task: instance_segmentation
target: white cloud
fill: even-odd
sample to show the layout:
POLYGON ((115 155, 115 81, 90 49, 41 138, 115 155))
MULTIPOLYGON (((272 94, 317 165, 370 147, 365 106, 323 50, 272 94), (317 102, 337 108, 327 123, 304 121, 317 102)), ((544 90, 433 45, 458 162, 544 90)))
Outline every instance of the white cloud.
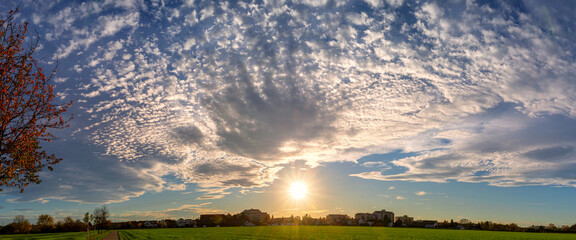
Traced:
POLYGON ((192 26, 193 26, 198 23, 198 19, 196 15, 196 11, 192 11, 192 12, 185 16, 185 21, 184 21, 187 25, 192 26))
POLYGON ((364 1, 370 5, 370 6, 374 8, 378 8, 382 6, 383 1, 379 0, 366 0, 364 1))
POLYGON ((103 26, 100 34, 103 36, 109 36, 115 34, 122 29, 129 26, 133 27, 137 25, 139 20, 139 13, 134 12, 126 15, 108 16, 103 16, 98 20, 103 26))
POLYGON ((370 19, 366 13, 351 13, 346 16, 346 17, 349 22, 356 25, 370 25, 372 21, 372 19, 370 19))
POLYGON ((326 2, 327 4, 328 0, 297 0, 294 2, 298 3, 303 4, 314 7, 320 7, 326 5, 326 2))
POLYGON ((428 194, 428 193, 424 191, 422 191, 414 193, 419 196, 422 196, 428 194))
MULTIPOLYGON (((386 0, 386 1, 390 6, 395 7, 400 7, 403 3, 405 1, 401 0, 386 0)), ((374 0, 370 0, 373 2, 374 2, 374 0)), ((374 5, 374 3, 371 4, 374 5)))
POLYGON ((60 78, 56 78, 55 77, 54 82, 59 83, 63 83, 67 81, 69 79, 66 77, 58 77, 60 78))
POLYGON ((214 7, 212 6, 210 6, 205 8, 200 11, 200 21, 202 21, 213 16, 214 16, 214 7))

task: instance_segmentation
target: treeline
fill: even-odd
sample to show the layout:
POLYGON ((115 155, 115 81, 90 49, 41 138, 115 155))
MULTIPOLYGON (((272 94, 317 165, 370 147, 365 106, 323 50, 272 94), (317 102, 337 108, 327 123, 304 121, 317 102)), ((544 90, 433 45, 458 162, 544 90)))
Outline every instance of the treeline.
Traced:
POLYGON ((45 214, 38 216, 36 224, 32 225, 26 217, 22 215, 15 216, 12 223, 5 226, 0 226, 0 234, 17 234, 40 233, 72 232, 88 231, 93 230, 101 231, 107 229, 111 226, 111 222, 109 219, 109 212, 106 206, 94 209, 93 215, 86 211, 83 220, 73 218, 68 216, 61 220, 55 222, 52 216, 45 214))
POLYGON ((548 226, 538 225, 534 225, 527 227, 521 227, 514 223, 506 224, 496 223, 489 221, 482 221, 475 223, 456 223, 452 221, 438 222, 438 228, 449 229, 459 229, 474 230, 497 231, 522 232, 538 232, 561 233, 576 233, 576 224, 569 226, 565 225, 560 227, 558 227, 553 224, 549 224, 548 226))
POLYGON ((25 216, 21 215, 13 217, 13 222, 3 227, 0 227, 0 234, 17 234, 40 233, 69 232, 87 231, 87 224, 80 220, 76 220, 71 217, 67 217, 62 221, 57 221, 55 224, 52 217, 48 215, 40 215, 38 218, 38 222, 36 225, 32 225, 25 216))
MULTIPOLYGON (((51 216, 47 215, 40 215, 35 225, 30 224, 26 217, 21 215, 14 217, 13 222, 3 227, 0 226, 0 234, 75 232, 97 230, 97 231, 114 229, 160 228, 199 227, 213 227, 218 226, 223 227, 246 226, 248 222, 252 224, 248 226, 294 225, 339 226, 389 226, 386 222, 382 221, 372 220, 369 225, 360 223, 356 220, 351 218, 346 219, 314 218, 306 214, 304 217, 297 216, 283 217, 279 218, 269 217, 262 218, 257 222, 249 222, 250 218, 246 215, 242 214, 222 214, 202 215, 206 216, 195 219, 182 219, 176 220, 166 219, 159 221, 138 221, 118 222, 112 223, 109 219, 109 210, 105 207, 95 209, 93 214, 86 213, 82 220, 69 217, 64 218, 64 220, 55 222, 51 216)), ((474 230, 495 231, 526 232, 571 233, 576 233, 576 225, 556 227, 553 223, 546 226, 539 226, 521 227, 514 223, 506 224, 496 223, 489 221, 458 223, 451 220, 450 222, 424 221, 420 220, 407 223, 398 220, 393 223, 393 227, 416 228, 428 228, 474 230)))
MULTIPOLYGON (((407 223, 397 220, 392 227, 415 228, 427 228, 450 229, 473 230, 496 231, 523 232, 539 232, 562 233, 576 233, 576 225, 556 227, 555 225, 551 224, 547 226, 539 226, 521 227, 514 223, 506 224, 496 223, 489 221, 482 221, 475 223, 459 223, 452 221, 445 221, 441 222, 431 221, 416 221, 407 223), (433 222, 437 224, 429 224, 433 222)), ((247 216, 240 214, 230 215, 232 214, 213 215, 205 219, 183 219, 175 220, 167 219, 159 221, 138 221, 120 222, 112 223, 112 229, 158 228, 201 227, 213 227, 217 226, 222 227, 226 227, 245 226, 249 219, 247 216)), ((389 226, 383 221, 373 220, 370 225, 366 224, 359 224, 354 218, 347 221, 334 221, 324 218, 313 218, 308 215, 302 217, 294 216, 277 218, 271 217, 254 224, 255 226, 289 225, 295 226, 302 225, 329 226, 369 226, 378 227, 389 226)))

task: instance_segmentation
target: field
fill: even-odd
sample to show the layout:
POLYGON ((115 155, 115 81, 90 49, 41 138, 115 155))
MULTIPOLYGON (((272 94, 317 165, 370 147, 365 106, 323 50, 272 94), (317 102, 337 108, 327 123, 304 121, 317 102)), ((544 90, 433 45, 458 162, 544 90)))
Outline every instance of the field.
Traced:
MULTIPOLYGON (((0 235, 0 239, 5 240, 38 240, 42 239, 65 240, 87 240, 87 232, 69 232, 67 233, 53 233, 31 234, 20 234, 4 235, 0 235)), ((109 233, 108 231, 97 235, 95 231, 91 231, 91 239, 98 240, 102 238, 109 233)))
MULTIPOLYGON (((120 239, 128 240, 135 239, 327 239, 331 240, 348 239, 470 239, 576 239, 576 234, 534 233, 495 232, 485 231, 461 230, 429 229, 401 228, 363 227, 312 226, 311 226, 271 226, 267 227, 232 227, 210 228, 190 228, 168 229, 145 229, 119 230, 120 239)), ((16 240, 35 239, 86 239, 86 232, 73 233, 36 234, 16 235, 0 235, 0 239, 12 239, 16 240)), ((101 239, 106 233, 96 236, 92 234, 92 239, 101 239)))
POLYGON ((462 230, 428 229, 401 228, 363 227, 312 226, 311 226, 270 226, 266 227, 237 227, 203 228, 165 229, 152 229, 120 230, 120 239, 130 240, 128 239, 328 239, 332 240, 341 239, 576 239, 576 234, 533 233, 496 232, 484 231, 462 230))

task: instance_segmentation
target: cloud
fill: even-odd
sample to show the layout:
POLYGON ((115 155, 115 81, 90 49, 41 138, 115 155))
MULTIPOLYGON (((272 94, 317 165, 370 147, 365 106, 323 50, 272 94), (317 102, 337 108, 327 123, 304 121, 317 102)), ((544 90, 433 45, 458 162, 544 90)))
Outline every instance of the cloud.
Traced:
POLYGON ((312 7, 320 7, 325 5, 328 1, 326 0, 298 0, 294 2, 298 3, 308 5, 312 7))
POLYGON ((407 199, 405 197, 401 196, 397 196, 396 199, 398 200, 402 200, 407 199))
POLYGON ((137 219, 139 220, 162 219, 170 219, 187 218, 192 214, 197 214, 221 212, 221 213, 225 212, 224 210, 214 209, 207 207, 213 203, 209 202, 197 204, 186 204, 175 208, 171 208, 162 210, 146 211, 126 211, 118 214, 114 214, 110 217, 119 221, 124 221, 137 219))
MULTIPOLYGON (((99 150, 91 159, 103 165, 94 167, 97 172, 113 172, 113 177, 98 173, 86 176, 73 175, 83 166, 73 164, 58 174, 89 178, 102 184, 83 182, 79 185, 54 182, 54 186, 70 186, 73 190, 62 189, 61 200, 84 202, 89 199, 73 192, 79 191, 102 202, 121 201, 151 191, 166 189, 183 189, 183 184, 197 183, 203 189, 255 188, 269 186, 285 162, 304 159, 311 165, 332 161, 355 161, 364 156, 401 150, 416 155, 386 163, 367 162, 363 165, 400 171, 371 171, 351 175, 388 181, 483 182, 499 186, 533 185, 537 184, 574 186, 573 163, 575 142, 572 125, 576 115, 573 54, 575 34, 568 28, 576 19, 560 4, 547 5, 548 14, 542 12, 542 2, 528 2, 521 8, 513 3, 501 2, 490 5, 472 2, 453 2, 442 4, 397 1, 375 2, 308 1, 223 4, 147 4, 134 1, 129 3, 97 2, 61 6, 55 14, 34 11, 37 19, 48 19, 41 29, 51 44, 43 50, 58 58, 73 61, 75 66, 63 66, 60 85, 70 88, 68 96, 77 100, 74 137, 99 150), (121 190, 117 196, 96 196, 95 191, 104 187, 121 190), (177 177, 177 183, 166 182, 163 176, 177 177), (412 11, 397 11, 400 6, 410 7, 412 11), (129 187, 122 185, 123 180, 131 183, 129 187)), ((23 200, 48 199, 57 195, 37 188, 35 196, 23 200)))
POLYGON ((68 146, 64 152, 53 152, 64 159, 53 172, 45 172, 41 173, 42 185, 31 185, 24 194, 19 194, 10 202, 47 202, 51 200, 59 200, 89 204, 106 204, 126 201, 131 198, 140 196, 146 192, 150 191, 175 190, 183 190, 181 184, 166 181, 161 177, 170 173, 169 166, 154 162, 137 164, 138 166, 125 164, 111 159, 103 159, 95 153, 85 158, 72 158, 79 152, 87 152, 94 149, 88 148, 80 142, 68 141, 53 144, 62 144, 68 146))
POLYGON ((420 155, 393 161, 393 168, 400 167, 406 170, 398 174, 385 175, 378 172, 368 172, 352 175, 368 179, 443 182, 452 180, 464 182, 484 182, 497 186, 550 185, 576 186, 576 178, 570 173, 574 168, 573 160, 576 156, 574 149, 575 145, 573 135, 576 130, 573 126, 576 120, 563 116, 554 115, 543 118, 532 118, 522 114, 512 105, 505 105, 490 110, 486 113, 464 119, 465 124, 456 124, 473 133, 465 135, 457 134, 453 138, 449 138, 450 134, 442 135, 448 138, 450 144, 443 149, 427 151, 420 155))
POLYGON ((224 160, 209 162, 198 164, 193 164, 185 162, 181 164, 181 170, 179 173, 183 179, 193 182, 204 188, 209 188, 200 191, 208 193, 204 197, 210 198, 216 196, 211 194, 226 194, 226 190, 231 187, 250 188, 264 187, 271 183, 276 177, 276 173, 283 168, 279 167, 269 167, 262 164, 248 163, 237 164, 224 160))
POLYGON ((414 193, 419 196, 422 196, 428 194, 427 192, 422 191, 414 193))
POLYGON ((205 195, 200 197, 199 197, 195 200, 205 200, 220 199, 224 197, 226 195, 205 195))
POLYGON ((381 170, 385 170, 390 169, 392 168, 385 163, 383 162, 365 162, 361 164, 362 166, 371 168, 376 167, 380 168, 381 170))
POLYGON ((191 126, 187 127, 180 127, 173 129, 173 136, 178 143, 187 144, 187 145, 192 144, 198 144, 202 142, 203 135, 199 128, 198 128, 194 126, 191 126))

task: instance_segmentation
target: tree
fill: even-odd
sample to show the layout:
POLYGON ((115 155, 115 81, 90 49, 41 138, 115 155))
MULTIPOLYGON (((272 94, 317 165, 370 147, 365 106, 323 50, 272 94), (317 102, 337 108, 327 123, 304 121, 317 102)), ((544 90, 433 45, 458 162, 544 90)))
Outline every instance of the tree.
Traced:
POLYGON ((54 219, 49 215, 46 214, 38 216, 38 218, 36 226, 37 226, 37 231, 44 232, 49 232, 53 231, 55 227, 54 223, 54 219))
POLYGON ((64 218, 63 223, 63 231, 67 232, 74 231, 75 225, 75 221, 72 217, 68 216, 64 218))
POLYGON ((20 25, 13 23, 17 11, 10 11, 7 17, 0 20, 0 192, 3 187, 18 187, 22 193, 25 187, 31 183, 40 183, 39 172, 46 168, 53 170, 52 166, 62 160, 54 155, 46 153, 40 145, 41 141, 48 141, 55 139, 49 130, 66 128, 70 119, 64 120, 61 116, 72 103, 57 105, 53 103, 55 98, 54 87, 50 82, 55 73, 55 68, 48 78, 33 56, 38 45, 39 35, 26 41, 27 23, 20 25), (25 42, 31 42, 29 46, 25 48, 25 42))
POLYGON ((14 233, 28 233, 32 230, 32 226, 26 218, 26 217, 22 215, 18 215, 14 217, 13 220, 12 226, 14 230, 14 233))
POLYGON ((391 222, 391 219, 387 216, 389 215, 385 215, 383 221, 384 226, 388 227, 391 222))
POLYGON ((92 218, 90 214, 88 213, 90 212, 87 212, 84 214, 83 221, 89 228, 90 224, 92 218))
POLYGON ((102 206, 101 208, 97 208, 94 210, 93 217, 94 224, 99 232, 107 227, 110 223, 109 219, 108 221, 109 215, 110 217, 109 211, 106 206, 102 206))
POLYGON ((86 227, 87 237, 88 235, 87 239, 89 238, 90 232, 89 234, 90 230, 90 229, 92 217, 89 212, 86 212, 83 218, 83 222, 85 223, 86 227))

